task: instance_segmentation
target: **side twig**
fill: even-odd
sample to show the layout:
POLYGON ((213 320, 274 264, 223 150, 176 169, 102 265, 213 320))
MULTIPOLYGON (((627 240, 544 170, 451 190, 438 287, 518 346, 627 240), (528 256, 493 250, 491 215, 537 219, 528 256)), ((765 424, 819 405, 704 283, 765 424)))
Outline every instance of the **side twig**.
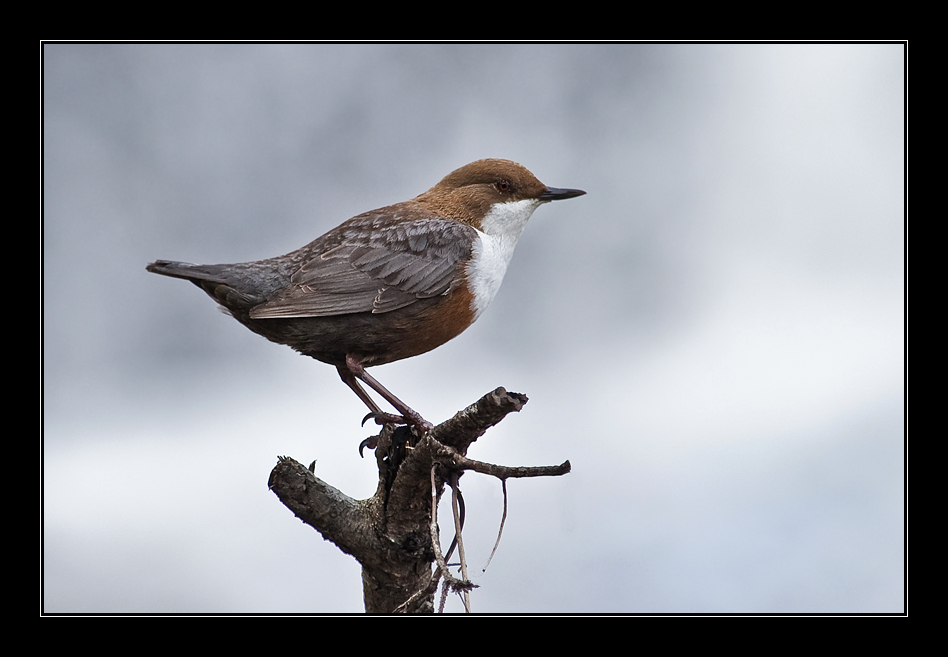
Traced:
MULTIPOLYGON (((460 564, 462 581, 469 583, 466 558, 464 550, 459 504, 458 472, 452 472, 449 481, 452 491, 452 506, 460 564)), ((471 613, 470 602, 469 589, 465 589, 462 594, 462 598, 466 613, 471 613)))
POLYGON ((501 479, 504 504, 502 517, 496 541, 491 553, 485 565, 482 570, 485 572, 498 548, 501 538, 507 515, 507 509, 508 501, 506 485, 506 479, 501 479))

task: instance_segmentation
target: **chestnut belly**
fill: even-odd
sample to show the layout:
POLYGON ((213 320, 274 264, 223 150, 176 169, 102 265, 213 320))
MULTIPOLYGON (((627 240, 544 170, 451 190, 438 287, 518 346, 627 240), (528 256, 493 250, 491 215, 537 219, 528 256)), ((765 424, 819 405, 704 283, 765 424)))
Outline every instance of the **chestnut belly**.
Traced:
POLYGON ((336 366, 345 365, 347 354, 367 367, 391 362, 425 353, 445 343, 460 334, 474 321, 470 292, 462 285, 444 295, 426 299, 420 299, 405 307, 385 313, 356 313, 321 317, 254 319, 242 314, 235 317, 253 331, 275 342, 288 345, 302 354, 336 366))

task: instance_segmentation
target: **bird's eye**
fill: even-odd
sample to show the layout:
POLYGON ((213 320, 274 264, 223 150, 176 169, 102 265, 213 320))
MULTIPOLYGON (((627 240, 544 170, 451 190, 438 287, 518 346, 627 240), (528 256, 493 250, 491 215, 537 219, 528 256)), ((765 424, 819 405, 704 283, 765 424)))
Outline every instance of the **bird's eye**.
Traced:
POLYGON ((509 192, 512 187, 511 183, 505 179, 499 179, 495 184, 497 189, 502 192, 509 192))

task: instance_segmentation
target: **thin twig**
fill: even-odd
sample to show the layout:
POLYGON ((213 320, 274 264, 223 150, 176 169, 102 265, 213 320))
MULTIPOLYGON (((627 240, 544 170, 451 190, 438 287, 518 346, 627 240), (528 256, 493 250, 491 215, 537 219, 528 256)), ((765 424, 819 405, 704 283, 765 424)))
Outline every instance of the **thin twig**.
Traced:
MULTIPOLYGON (((396 608, 393 613, 407 613, 416 601, 427 595, 432 595, 438 590, 438 584, 441 580, 442 570, 440 566, 435 568, 427 585, 413 594, 396 608)), ((435 533, 429 530, 432 535, 432 541, 436 554, 440 549, 440 533, 437 527, 437 516, 438 496, 433 494, 431 516, 435 531, 437 531, 438 539, 434 539, 435 533)), ((447 552, 442 555, 446 567, 450 566, 449 561, 458 542, 458 534, 456 533, 447 552)), ((461 512, 461 525, 463 530, 464 516, 464 509, 463 496, 460 500, 461 512)), ((432 477, 433 492, 435 483, 432 477)), ((433 471, 437 464, 432 464, 433 471)), ((442 607, 444 603, 442 598, 442 607)))
POLYGON ((447 581, 443 581, 440 602, 439 606, 438 613, 443 613, 446 602, 449 586, 447 581))
POLYGON ((471 470, 496 477, 500 479, 551 476, 559 476, 571 472, 571 465, 568 460, 557 466, 522 466, 518 467, 504 466, 473 460, 463 455, 453 448, 433 441, 435 450, 439 455, 448 459, 445 467, 466 470, 471 470))
POLYGON ((450 565, 450 560, 454 550, 457 545, 465 523, 466 509, 463 495, 458 485, 454 489, 457 494, 460 513, 460 531, 456 531, 448 550, 445 554, 445 561, 450 565))
MULTIPOLYGON (((467 566, 463 543, 461 523, 458 499, 458 472, 452 472, 449 481, 452 491, 452 507, 454 519, 461 571, 461 577, 464 582, 469 582, 467 570, 467 566)), ((466 588, 463 592, 462 597, 466 613, 471 613, 470 604, 469 592, 466 588)))
POLYGON ((432 503, 430 529, 432 544, 439 570, 444 578, 445 585, 450 586, 452 590, 459 591, 468 591, 475 586, 468 579, 460 580, 451 575, 441 550, 440 543, 439 529, 437 519, 437 507, 438 499, 437 488, 435 480, 435 470, 438 464, 433 462, 431 469, 430 476, 432 495, 432 503))
POLYGON ((414 608, 415 603, 427 595, 431 595, 437 590, 437 586, 441 579, 441 570, 436 568, 428 585, 412 594, 409 598, 395 608, 392 613, 398 614, 411 613, 414 608))
POLYGON ((502 519, 500 525, 497 538, 495 544, 486 564, 482 569, 485 573, 499 545, 507 515, 507 509, 508 501, 506 485, 506 479, 501 479, 503 494, 503 498, 504 502, 502 519))
POLYGON ((438 465, 433 463, 431 469, 430 477, 431 483, 431 509, 430 532, 432 543, 439 569, 447 578, 451 576, 441 550, 438 524, 437 519, 438 495, 435 479, 435 470, 438 465))

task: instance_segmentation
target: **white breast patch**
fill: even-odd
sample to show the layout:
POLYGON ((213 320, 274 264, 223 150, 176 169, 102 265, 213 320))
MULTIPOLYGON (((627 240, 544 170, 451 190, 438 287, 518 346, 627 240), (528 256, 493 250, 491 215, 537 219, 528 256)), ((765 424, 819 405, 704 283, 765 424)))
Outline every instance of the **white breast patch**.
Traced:
POLYGON ((494 205, 482 223, 482 230, 478 230, 478 239, 474 242, 472 257, 467 266, 467 276, 473 294, 472 309, 476 320, 488 306, 498 291, 511 258, 517 241, 521 235, 530 217, 541 202, 535 198, 508 203, 499 203, 494 205))

